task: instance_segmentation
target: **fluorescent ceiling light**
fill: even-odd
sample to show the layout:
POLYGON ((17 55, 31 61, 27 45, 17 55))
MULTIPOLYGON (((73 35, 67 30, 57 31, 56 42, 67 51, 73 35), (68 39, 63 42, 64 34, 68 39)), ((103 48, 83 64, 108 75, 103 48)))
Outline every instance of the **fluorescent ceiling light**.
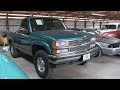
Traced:
POLYGON ((0 19, 5 18, 7 17, 4 16, 0 16, 0 19))
POLYGON ((40 15, 34 15, 32 16, 41 17, 48 17, 50 16, 40 15))
POLYGON ((7 18, 16 19, 22 19, 26 17, 9 17, 7 18))
POLYGON ((7 15, 19 16, 29 16, 31 15, 19 14, 9 14, 7 15))
POLYGON ((79 19, 81 20, 77 20, 80 21, 86 21, 83 19, 79 19))
POLYGON ((79 18, 82 19, 89 19, 87 18, 79 18))
POLYGON ((0 15, 6 15, 6 13, 0 13, 0 15))
POLYGON ((64 18, 61 16, 51 16, 53 17, 60 18, 64 18))
POLYGON ((75 19, 66 19, 66 21, 75 21, 75 19))
POLYGON ((103 14, 92 13, 92 15, 101 16, 106 16, 103 14))

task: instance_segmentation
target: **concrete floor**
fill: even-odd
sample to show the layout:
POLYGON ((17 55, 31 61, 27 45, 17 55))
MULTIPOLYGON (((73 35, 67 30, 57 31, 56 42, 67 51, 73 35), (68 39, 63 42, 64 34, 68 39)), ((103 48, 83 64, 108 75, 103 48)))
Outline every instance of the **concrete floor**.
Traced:
MULTIPOLYGON (((102 55, 101 57, 93 58, 85 65, 66 65, 58 66, 58 67, 54 69, 54 72, 51 78, 54 79, 120 79, 120 56, 110 56, 102 55)), ((16 58, 12 58, 9 52, 7 52, 8 56, 9 56, 22 68, 31 79, 40 79, 36 72, 34 68, 33 62, 33 58, 24 54, 22 57, 16 58)))

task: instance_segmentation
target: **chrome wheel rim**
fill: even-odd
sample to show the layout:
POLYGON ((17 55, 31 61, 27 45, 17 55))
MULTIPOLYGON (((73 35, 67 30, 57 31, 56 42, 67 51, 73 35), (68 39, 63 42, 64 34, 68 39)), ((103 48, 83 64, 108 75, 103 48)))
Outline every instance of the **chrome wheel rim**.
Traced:
POLYGON ((37 60, 37 66, 39 71, 43 73, 45 70, 45 63, 41 57, 40 56, 37 60))

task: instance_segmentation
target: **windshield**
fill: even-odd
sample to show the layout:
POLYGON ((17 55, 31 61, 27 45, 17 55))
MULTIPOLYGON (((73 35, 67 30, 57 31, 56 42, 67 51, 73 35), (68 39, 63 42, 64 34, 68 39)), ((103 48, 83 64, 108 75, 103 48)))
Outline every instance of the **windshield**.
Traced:
POLYGON ((31 23, 32 29, 33 31, 37 31, 50 30, 65 30, 65 28, 63 24, 60 20, 56 19, 47 18, 41 19, 42 18, 38 18, 36 19, 31 19, 31 23))
POLYGON ((102 30, 109 29, 116 29, 116 25, 103 25, 102 28, 102 30))

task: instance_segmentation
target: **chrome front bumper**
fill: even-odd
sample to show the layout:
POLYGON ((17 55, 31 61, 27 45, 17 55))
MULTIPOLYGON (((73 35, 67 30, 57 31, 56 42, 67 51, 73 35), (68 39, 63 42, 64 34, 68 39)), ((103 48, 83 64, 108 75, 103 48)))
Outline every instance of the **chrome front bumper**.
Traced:
POLYGON ((102 53, 108 55, 115 55, 120 54, 120 47, 116 48, 100 48, 102 49, 102 53))
POLYGON ((98 47, 97 46, 87 51, 80 53, 69 53, 65 54, 53 55, 49 55, 48 58, 49 56, 49 61, 54 64, 58 64, 66 62, 71 62, 69 61, 74 62, 80 60, 80 59, 82 55, 90 53, 90 56, 93 57, 98 51, 98 47))

